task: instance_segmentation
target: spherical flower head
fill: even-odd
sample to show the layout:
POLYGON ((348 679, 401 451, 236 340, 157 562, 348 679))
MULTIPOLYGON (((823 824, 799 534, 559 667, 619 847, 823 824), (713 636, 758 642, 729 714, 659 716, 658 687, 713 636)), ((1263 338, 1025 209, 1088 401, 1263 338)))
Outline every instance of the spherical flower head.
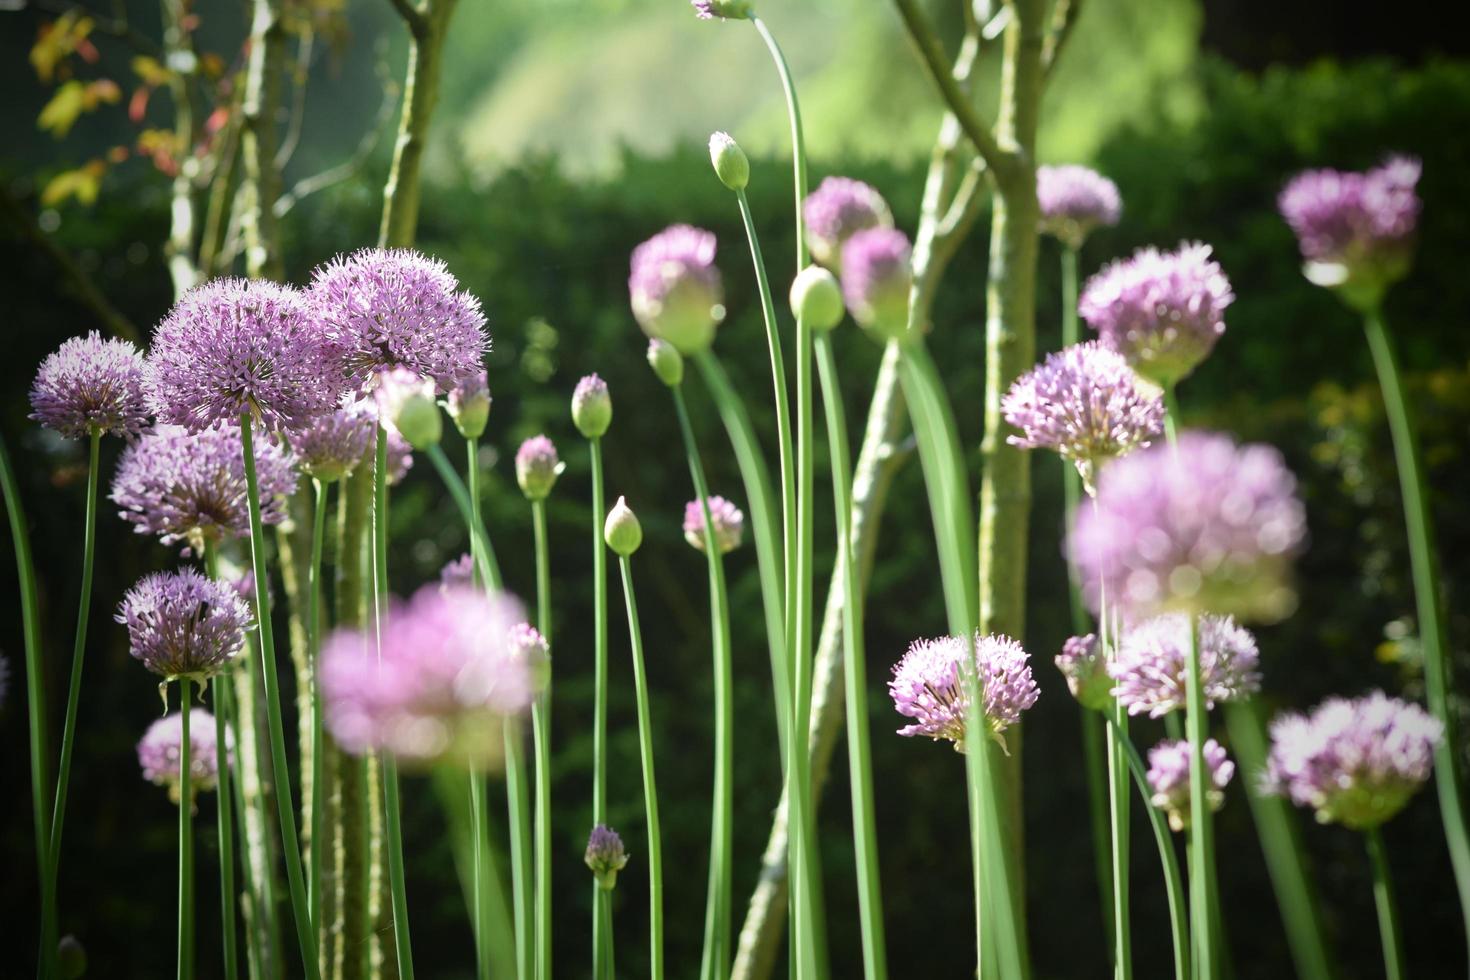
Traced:
POLYGON ((67 438, 83 438, 92 434, 128 436, 140 432, 147 423, 148 410, 144 389, 144 360, 134 344, 118 339, 102 339, 95 330, 86 336, 70 338, 42 362, 30 392, 32 418, 67 438))
POLYGON ((380 371, 401 367, 433 380, 442 392, 479 372, 490 342, 479 300, 463 290, 444 263, 413 250, 368 248, 337 258, 315 269, 309 293, 312 307, 339 348, 353 383, 363 390, 380 371))
POLYGON ((807 242, 814 261, 841 276, 844 266, 843 250, 848 240, 858 232, 875 228, 893 228, 893 219, 890 209, 878 191, 869 184, 850 178, 834 176, 826 178, 803 202, 803 216, 806 227, 807 242))
POLYGON ((1043 363, 1015 381, 1001 402, 1006 421, 1021 432, 1007 438, 1009 443, 1026 449, 1049 448, 1075 464, 1089 493, 1093 492, 1095 475, 1102 462, 1147 445, 1163 433, 1165 412, 1162 394, 1143 390, 1136 375, 1122 356, 1095 341, 1074 345, 1048 356, 1043 363))
POLYGON ((789 293, 790 305, 795 317, 815 331, 824 332, 835 328, 842 320, 845 314, 845 306, 840 283, 831 271, 819 265, 809 265, 800 272, 794 280, 789 293))
POLYGON ((549 438, 544 435, 538 435, 524 441, 518 449, 515 460, 517 481, 527 499, 534 501, 543 500, 548 496, 566 465, 560 461, 556 448, 549 438))
POLYGON ((729 189, 735 191, 743 190, 748 184, 750 172, 748 159, 737 143, 729 134, 717 131, 710 136, 709 147, 711 161, 718 178, 729 189))
POLYGON ((508 635, 510 656, 529 673, 532 695, 541 694, 550 680, 551 658, 549 643, 541 633, 527 622, 522 621, 513 626, 508 635))
MULTIPOLYGON (((176 804, 182 801, 181 781, 182 717, 177 711, 153 722, 137 745, 137 754, 143 777, 153 784, 167 787, 170 799, 176 804)), ((214 716, 206 710, 193 708, 190 717, 190 801, 198 792, 213 790, 217 784, 218 770, 217 732, 214 716)), ((233 765, 233 735, 226 730, 226 764, 233 765)))
POLYGON ((1313 809, 1320 823, 1340 823, 1357 831, 1373 829, 1397 814, 1432 773, 1434 751, 1444 737, 1443 724, 1419 707, 1378 692, 1353 700, 1330 698, 1307 715, 1287 714, 1277 718, 1271 725, 1272 746, 1264 779, 1265 790, 1288 797, 1294 804, 1313 809))
POLYGON ((1063 675, 1071 694, 1083 707, 1100 711, 1108 709, 1112 703, 1112 683, 1108 675, 1104 651, 1095 634, 1089 634, 1071 637, 1065 642, 1061 652, 1054 661, 1058 669, 1063 675))
POLYGON ((512 625, 523 615, 519 602, 504 594, 488 595, 478 588, 427 586, 390 613, 382 630, 380 653, 369 634, 341 630, 328 639, 321 656, 321 687, 327 726, 340 746, 354 755, 386 750, 406 765, 427 766, 442 762, 478 769, 497 769, 503 758, 502 730, 505 719, 526 710, 535 694, 533 673, 509 642, 512 625))
POLYGON ((413 448, 422 450, 438 444, 442 437, 442 418, 435 397, 434 382, 405 368, 395 368, 379 373, 375 383, 375 400, 378 407, 379 419, 401 435, 413 448))
POLYGON ((645 358, 656 376, 668 387, 675 387, 682 383, 684 368, 682 355, 670 344, 658 339, 650 339, 645 358))
POLYGON ((682 224, 669 227, 641 244, 632 252, 629 285, 631 308, 644 333, 651 338, 667 341, 682 355, 691 356, 710 348, 716 328, 725 315, 721 273, 715 265, 716 237, 712 232, 682 224))
MULTIPOLYGON (((1191 791, 1190 780, 1192 757, 1191 743, 1183 740, 1161 742, 1150 750, 1147 776, 1152 792, 1151 801, 1154 806, 1166 812, 1171 829, 1177 832, 1187 829, 1190 824, 1191 791)), ((1224 791, 1233 777, 1236 765, 1227 758, 1226 751, 1212 738, 1204 743, 1202 755, 1208 774, 1207 804, 1212 811, 1217 811, 1224 805, 1224 791)))
POLYGON ((484 432, 487 425, 492 403, 486 371, 481 367, 456 383, 449 391, 446 401, 446 408, 458 431, 467 439, 479 438, 484 432))
POLYGON ((1018 643, 1005 635, 976 635, 972 637, 953 636, 915 641, 894 668, 888 687, 897 711, 915 722, 898 730, 898 734, 952 740, 957 751, 964 751, 967 721, 970 711, 969 670, 978 669, 987 732, 1004 747, 1002 733, 1035 703, 1040 693, 1028 662, 1030 657, 1018 643))
POLYGON ((718 19, 745 19, 752 15, 753 9, 748 0, 690 0, 698 18, 703 20, 718 19))
POLYGON ((1054 236, 1071 249, 1080 248, 1088 235, 1097 227, 1117 225, 1121 212, 1121 200, 1116 183, 1089 168, 1078 165, 1040 166, 1037 171, 1037 196, 1041 214, 1040 232, 1054 236))
POLYGON ((1354 308, 1367 309, 1377 304, 1388 287, 1408 273, 1421 204, 1415 189, 1423 169, 1417 159, 1397 156, 1366 172, 1344 172, 1328 169, 1308 171, 1293 177, 1278 197, 1278 209, 1296 234, 1305 263, 1305 275, 1315 284, 1336 289, 1354 308))
POLYGON ((609 548, 621 557, 629 557, 636 552, 641 545, 643 536, 640 522, 631 508, 627 505, 624 497, 620 496, 605 520, 604 539, 609 548))
POLYGON ((287 435, 298 467, 306 476, 327 483, 349 476, 363 460, 372 456, 378 424, 376 413, 360 402, 318 416, 303 428, 291 432, 287 435))
POLYGON ((470 587, 474 584, 474 565, 473 556, 469 553, 465 553, 446 563, 441 569, 439 578, 440 588, 446 590, 451 590, 470 587))
MULTIPOLYGON (((249 535, 244 456, 240 430, 236 426, 225 424, 197 432, 170 425, 156 425, 123 451, 114 478, 110 498, 119 506, 122 519, 135 525, 136 533, 157 535, 164 544, 182 543, 199 552, 207 541, 217 543, 249 535)), ((273 440, 262 438, 254 440, 255 462, 260 493, 262 523, 270 526, 285 521, 286 499, 295 489, 299 480, 290 458, 273 440)))
POLYGON ((594 373, 580 379, 573 393, 571 404, 572 415, 575 426, 584 437, 590 439, 599 438, 607 432, 612 419, 613 408, 606 382, 594 373))
POLYGON ((298 290, 264 280, 217 279, 185 292, 156 330, 146 363, 147 400, 160 421, 198 431, 220 423, 237 424, 247 413, 268 430, 299 428, 337 405, 346 384, 341 351, 298 290))
POLYGON ((1079 313, 1097 331, 1102 345, 1123 355, 1139 374, 1166 388, 1187 376, 1210 352, 1225 330, 1224 311, 1235 300, 1230 283, 1206 244, 1183 244, 1176 252, 1163 253, 1153 248, 1141 249, 1128 259, 1113 263, 1088 280, 1078 306, 1079 313))
MULTIPOLYGON (((715 495, 707 499, 715 544, 720 554, 727 554, 739 546, 743 540, 744 513, 730 501, 721 496, 715 495)), ((691 546, 703 552, 707 546, 707 539, 704 506, 698 498, 686 504, 683 528, 684 538, 691 546)))
POLYGON ((1108 673, 1116 685, 1111 692, 1132 716, 1145 713, 1156 719, 1186 706, 1186 681, 1191 627, 1195 632, 1206 709, 1214 709, 1215 704, 1246 699, 1260 690, 1259 653, 1254 634, 1237 624, 1233 617, 1204 614, 1194 622, 1184 613, 1170 613, 1147 620, 1126 631, 1115 660, 1108 665, 1108 673))
POLYGON ((623 843, 617 832, 603 824, 596 824, 590 833, 584 856, 584 860, 602 891, 611 891, 615 888, 617 873, 626 866, 628 859, 623 843))
POLYGON ((907 236, 893 228, 872 228, 852 234, 843 247, 842 286, 848 308, 857 322, 883 339, 902 339, 907 332, 909 294, 912 282, 912 252, 907 236))
POLYGON ((1290 562, 1303 545, 1306 529, 1304 508, 1296 496, 1296 483, 1276 449, 1262 445, 1237 446, 1229 436, 1198 432, 1181 433, 1176 448, 1158 444, 1115 461, 1100 474, 1094 507, 1081 508, 1069 540, 1069 551, 1079 570, 1087 596, 1095 603, 1106 584, 1106 596, 1134 620, 1168 611, 1205 612, 1233 615, 1248 621, 1273 621, 1289 613, 1295 602, 1290 583, 1290 562))
POLYGON ((252 623, 250 609, 230 585, 207 578, 191 568, 180 571, 145 575, 124 597, 115 620, 127 628, 132 656, 167 681, 178 679, 203 681, 213 676, 239 654, 252 623))

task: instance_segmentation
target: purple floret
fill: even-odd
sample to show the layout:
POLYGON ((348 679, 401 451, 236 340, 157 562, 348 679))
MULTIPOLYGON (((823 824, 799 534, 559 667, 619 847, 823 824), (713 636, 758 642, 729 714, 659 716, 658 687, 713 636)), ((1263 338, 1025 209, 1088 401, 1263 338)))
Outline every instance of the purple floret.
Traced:
POLYGON ((118 339, 104 339, 95 330, 86 336, 70 338, 42 362, 30 393, 33 413, 30 417, 67 438, 84 438, 92 433, 128 436, 140 432, 148 422, 148 408, 144 388, 144 360, 134 344, 118 339))
MULTIPOLYGON (((721 554, 731 552, 741 544, 744 527, 744 514, 737 506, 723 496, 713 495, 708 498, 716 546, 721 554)), ((704 507, 699 499, 687 502, 682 526, 685 539, 690 545, 701 551, 706 551, 706 527, 704 517, 704 507)))
POLYGON ((803 215, 806 226, 808 244, 815 262, 840 275, 843 267, 842 252, 847 240, 857 232, 873 228, 892 227, 893 221, 889 207, 876 189, 864 182, 850 178, 835 176, 824 179, 817 189, 808 194, 803 204, 803 215))
POLYGON ((1364 285, 1378 289, 1402 277, 1408 270, 1421 203, 1415 190, 1422 170, 1419 160, 1399 155, 1366 172, 1346 172, 1329 169, 1306 171, 1291 180, 1278 197, 1279 210, 1297 236, 1302 254, 1309 264, 1309 277, 1323 285, 1364 285))
MULTIPOLYGON (((142 774, 149 782, 168 788, 170 798, 176 803, 181 802, 180 771, 182 740, 182 717, 176 711, 153 722, 137 745, 137 754, 142 774)), ((196 707, 190 712, 190 795, 214 789, 218 778, 218 744, 215 718, 210 712, 196 707)), ((226 765, 233 765, 233 736, 226 730, 226 765)))
MULTIPOLYGON (((1107 668, 1116 685, 1111 692, 1132 716, 1145 713, 1154 718, 1185 708, 1190 617, 1180 612, 1155 617, 1127 630, 1114 661, 1107 668)), ((1259 654, 1254 635, 1230 617, 1204 614, 1194 624, 1206 709, 1218 703, 1243 700, 1260 689, 1259 654)))
MULTIPOLYGON (((1163 741, 1148 751, 1149 766, 1147 777, 1152 791, 1151 804, 1167 812, 1170 828, 1179 833, 1190 826, 1192 745, 1187 740, 1163 741)), ((1208 772, 1207 804, 1212 811, 1221 809, 1224 802, 1224 791, 1233 777, 1236 765, 1228 759, 1225 749, 1212 739, 1206 739, 1201 753, 1208 772)))
POLYGON ((1040 166, 1037 171, 1037 194, 1041 215, 1040 230, 1057 238, 1072 248, 1080 248, 1087 235, 1097 227, 1117 225, 1121 214, 1121 200, 1116 183, 1089 168, 1078 165, 1040 166))
POLYGON ((1021 713, 1033 706, 1040 694, 1028 662, 1030 657, 1016 641, 1003 635, 977 635, 972 638, 951 636, 916 640, 895 667, 888 688, 897 711, 915 722, 898 730, 899 735, 951 740, 957 751, 963 751, 970 704, 966 672, 978 664, 987 732, 999 740, 1002 732, 1020 719, 1021 713))
POLYGON ((127 627, 132 655, 151 671, 169 680, 185 678, 202 681, 214 675, 240 653, 252 621, 251 613, 237 591, 228 584, 209 579, 191 568, 176 572, 147 574, 126 594, 115 620, 127 627))

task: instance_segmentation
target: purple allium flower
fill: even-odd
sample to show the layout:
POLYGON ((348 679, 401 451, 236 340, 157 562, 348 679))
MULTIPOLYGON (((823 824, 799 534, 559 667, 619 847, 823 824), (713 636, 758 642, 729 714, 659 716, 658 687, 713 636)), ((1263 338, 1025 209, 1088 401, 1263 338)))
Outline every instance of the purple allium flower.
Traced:
POLYGON ((524 441, 517 451, 515 462, 517 481, 527 499, 535 501, 546 499, 564 468, 554 445, 546 435, 538 435, 524 441))
POLYGON ((366 458, 372 458, 378 425, 377 414, 366 404, 359 402, 318 416, 303 428, 289 433, 288 437, 298 466, 306 476, 328 482, 346 478, 366 458))
MULTIPOLYGON (((1111 692, 1132 716, 1145 713, 1154 719, 1186 707, 1186 681, 1190 617, 1182 613, 1170 613, 1150 619, 1126 631, 1115 660, 1108 665, 1108 673, 1117 684, 1111 692)), ((1229 616, 1203 615, 1194 623, 1206 707, 1211 710, 1215 704, 1246 699, 1260 690, 1259 653, 1254 635, 1229 616)))
POLYGON ((103 340, 95 330, 86 336, 68 339, 42 362, 30 393, 33 412, 30 417, 67 438, 83 438, 91 434, 130 435, 138 433, 146 425, 148 412, 144 390, 144 360, 134 344, 118 339, 103 340))
MULTIPOLYGON (((386 438, 386 457, 387 467, 386 482, 391 487, 399 484, 413 466, 412 448, 405 438, 395 430, 390 428, 385 430, 386 438)), ((370 467, 375 459, 376 447, 374 443, 367 455, 367 461, 370 467)))
POLYGON ((450 389, 446 401, 446 408, 460 433, 467 438, 478 438, 485 430, 492 403, 486 371, 481 367, 466 378, 458 382, 450 389))
POLYGON ((848 308, 859 325, 890 338, 901 338, 907 331, 909 294, 912 282, 912 252, 907 236, 894 228, 876 227, 854 233, 847 240, 842 252, 842 288, 848 308))
MULTIPOLYGON (((1177 832, 1187 829, 1190 823, 1191 792, 1190 781, 1192 754, 1191 743, 1185 740, 1161 742, 1150 750, 1147 777, 1153 792, 1151 803, 1166 812, 1171 829, 1177 832)), ((1235 773, 1235 765, 1227 757, 1226 751, 1213 739, 1206 739, 1202 754, 1209 773, 1207 803, 1212 811, 1217 811, 1224 805, 1224 791, 1235 773)))
POLYGON ((426 765, 444 760, 475 768, 496 768, 502 759, 502 721, 526 708, 536 692, 534 674, 511 641, 512 629, 523 613, 518 601, 506 594, 487 595, 479 589, 425 586, 408 602, 393 609, 382 630, 380 655, 370 633, 340 631, 328 639, 321 657, 321 685, 327 724, 336 742, 353 755, 383 749, 405 762, 426 765))
POLYGON ((302 427, 315 416, 331 410, 339 401, 345 381, 340 350, 330 341, 299 290, 262 280, 217 279, 185 292, 156 330, 147 360, 146 388, 150 405, 160 422, 178 424, 197 432, 218 423, 238 424, 243 414, 251 414, 268 430, 302 427))
MULTIPOLYGON (((743 540, 744 513, 730 501, 720 495, 712 495, 708 499, 716 546, 721 554, 729 553, 739 546, 743 540)), ((706 550, 706 529, 703 506, 698 498, 686 504, 683 526, 684 539, 692 546, 702 552, 706 550)))
POLYGON ((1114 461, 1100 476, 1094 507, 1080 509, 1068 545, 1090 600, 1096 603, 1105 587, 1108 604, 1118 603, 1131 620, 1173 610, 1227 614, 1269 622, 1288 613, 1295 600, 1289 581, 1290 561, 1303 544, 1306 528, 1304 509, 1296 496, 1296 483, 1276 449, 1262 445, 1237 446, 1227 435, 1185 431, 1175 447, 1157 445, 1114 461))
POLYGON ((590 439, 599 438, 606 433, 611 423, 613 408, 606 382, 595 373, 580 379, 572 395, 571 410, 574 424, 583 436, 590 439))
POLYGON ((717 326, 724 316, 722 276, 714 263, 717 245, 713 232, 682 224, 669 227, 636 247, 631 256, 629 286, 632 311, 647 337, 667 341, 682 354, 691 356, 710 348, 717 326))
POLYGON ((751 4, 746 0, 690 0, 698 18, 706 20, 715 19, 743 19, 750 16, 752 11, 751 4))
POLYGON ((617 832, 604 824, 596 824, 590 833, 583 861, 592 872, 598 885, 602 890, 611 891, 615 887, 617 873, 626 866, 628 859, 622 840, 617 832))
POLYGON ((1308 278, 1318 285, 1343 288, 1349 295, 1368 304, 1376 303, 1386 287, 1406 275, 1412 255, 1420 202, 1415 189, 1422 170, 1419 160, 1396 155, 1378 167, 1364 172, 1344 172, 1328 169, 1303 172, 1292 179, 1278 197, 1278 208, 1298 238, 1308 278))
POLYGON ((1071 694, 1082 706, 1094 710, 1106 710, 1112 703, 1112 682, 1108 676, 1105 651, 1095 634, 1090 633, 1082 636, 1074 636, 1065 641, 1061 652, 1053 661, 1063 675, 1071 694))
POLYGON ((1026 653, 1019 643, 1004 635, 976 635, 972 639, 954 636, 916 640, 893 669, 888 689, 898 712, 916 722, 898 730, 899 735, 952 740, 957 751, 964 751, 969 695, 965 671, 978 662, 988 732, 1005 746, 1000 733, 1020 719, 1021 712, 1033 706, 1039 694, 1026 653))
POLYGON ((522 665, 529 671, 533 694, 539 694, 546 687, 550 680, 550 651, 549 644, 543 635, 528 623, 520 622, 511 629, 509 636, 510 657, 517 663, 522 665))
POLYGON ((1080 248, 1089 233, 1097 227, 1117 225, 1121 212, 1121 201, 1118 189, 1114 182, 1091 169, 1080 165, 1040 166, 1037 171, 1037 196, 1041 214, 1040 231, 1055 237, 1072 249, 1080 248))
MULTIPOLYGON (((157 785, 167 787, 171 801, 179 803, 182 798, 180 783, 182 736, 182 715, 175 711, 153 722, 137 745, 137 756, 144 778, 157 785)), ((193 708, 190 715, 190 796, 216 788, 218 775, 218 761, 216 720, 208 710, 193 708)), ((226 730, 226 765, 234 764, 233 734, 226 730)))
POLYGON ((442 392, 479 371, 490 342, 479 300, 461 289, 458 281, 441 261, 412 250, 367 248, 333 260, 315 269, 309 294, 313 307, 344 354, 345 363, 355 385, 365 390, 380 371, 400 367, 434 380, 442 392))
MULTIPOLYGON (((206 541, 218 542, 249 535, 244 458, 239 428, 226 424, 192 433, 178 426, 159 425, 148 431, 123 451, 113 481, 111 499, 119 505, 121 518, 135 525, 137 533, 157 535, 165 545, 180 542, 199 552, 206 541)), ((286 517, 285 499, 296 489, 298 477, 287 454, 269 437, 254 440, 255 457, 263 524, 280 524, 286 517)))
POLYGON ((1077 309, 1097 333, 1103 346, 1121 353, 1140 374, 1162 386, 1170 386, 1188 375, 1210 352, 1225 329, 1224 310, 1235 300, 1229 281, 1217 262, 1211 258, 1211 247, 1201 244, 1184 244, 1175 252, 1165 254, 1153 248, 1138 250, 1130 259, 1114 262, 1087 281, 1077 309))
POLYGON ((1290 713, 1279 716, 1271 725, 1272 745, 1263 782, 1266 791, 1287 797, 1296 805, 1313 808, 1320 823, 1340 823, 1354 830, 1370 830, 1394 816, 1431 775, 1434 749, 1444 737, 1443 724, 1419 707, 1376 691, 1358 699, 1329 698, 1308 715, 1290 713))
POLYGON ((867 183, 850 178, 834 176, 824 179, 815 191, 809 193, 803 204, 803 215, 806 226, 808 244, 814 261, 840 275, 843 267, 843 250, 849 238, 859 231, 875 228, 890 228, 894 225, 891 211, 879 192, 867 183))
POLYGON ((1147 445, 1163 432, 1165 411, 1161 394, 1141 390, 1137 376, 1122 356, 1093 341, 1074 345, 1048 356, 1043 363, 1015 381, 1002 401, 1003 416, 1022 433, 1008 437, 1008 443, 1027 449, 1050 448, 1075 464, 1089 493, 1093 491, 1096 472, 1102 462, 1147 445))
POLYGON ((145 575, 125 596, 115 618, 128 629, 131 655, 164 680, 189 679, 202 682, 217 673, 241 651, 252 620, 250 611, 236 590, 227 584, 209 579, 190 567, 180 571, 145 575))
POLYGON ((433 381, 406 368, 398 367, 379 372, 374 382, 374 400, 377 406, 379 421, 402 436, 407 443, 414 448, 425 449, 438 443, 442 437, 442 417, 435 398, 436 390, 433 381))
POLYGON ((470 553, 465 553, 446 563, 441 569, 439 579, 441 589, 449 590, 473 586, 474 565, 473 557, 470 553))

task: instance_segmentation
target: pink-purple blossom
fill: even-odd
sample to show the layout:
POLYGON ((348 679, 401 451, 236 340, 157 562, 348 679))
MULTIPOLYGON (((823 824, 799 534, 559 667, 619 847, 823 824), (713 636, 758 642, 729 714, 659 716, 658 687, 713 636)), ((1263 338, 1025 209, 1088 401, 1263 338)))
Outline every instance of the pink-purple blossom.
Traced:
POLYGON ((552 441, 543 434, 525 440, 518 449, 515 460, 515 467, 518 484, 527 498, 534 501, 546 499, 565 467, 552 441))
MULTIPOLYGON (((1190 824, 1191 793, 1192 745, 1186 740, 1163 741, 1149 750, 1147 778, 1152 790, 1151 804, 1167 813, 1170 828, 1177 832, 1187 829, 1190 824)), ((1225 749, 1213 739, 1206 739, 1202 752, 1203 760, 1208 771, 1206 801, 1211 811, 1218 811, 1224 804, 1224 791, 1233 777, 1236 765, 1228 759, 1225 749)))
MULTIPOLYGON (((182 718, 180 713, 173 712, 153 722, 137 745, 137 755, 143 777, 153 784, 166 787, 171 801, 178 803, 182 801, 181 782, 182 718)), ((190 712, 190 799, 199 792, 213 790, 218 783, 218 761, 216 721, 209 711, 195 707, 190 712)), ((234 765, 233 735, 226 730, 226 765, 234 765)))
POLYGON ((1095 634, 1088 634, 1070 637, 1064 642, 1062 650, 1054 659, 1055 665, 1062 674, 1073 697, 1084 707, 1094 710, 1106 710, 1112 703, 1112 683, 1107 671, 1106 652, 1095 634))
POLYGON ((306 476, 326 482, 342 479, 351 474, 364 459, 372 457, 378 424, 377 414, 365 403, 359 402, 318 416, 303 428, 289 432, 288 437, 297 465, 306 476))
POLYGON ((607 383, 598 375, 594 373, 580 379, 574 390, 571 402, 571 410, 574 424, 583 436, 590 439, 599 438, 604 435, 610 426, 613 410, 607 383))
POLYGON ((912 282, 912 251, 907 237, 895 228, 875 227, 853 233, 842 248, 842 289, 849 311, 860 325, 888 338, 901 338, 907 330, 909 294, 912 282))
POLYGON ((838 274, 843 270, 843 247, 855 233, 872 228, 891 228, 893 224, 891 211, 879 192, 867 183, 847 177, 833 176, 825 178, 817 188, 808 195, 803 203, 807 242, 814 261, 838 274))
POLYGON ((591 831, 584 854, 584 861, 601 889, 611 891, 615 887, 617 873, 626 866, 628 859, 621 837, 615 830, 603 824, 596 824, 591 831))
POLYGON ((691 4, 698 18, 703 20, 718 19, 740 19, 750 16, 752 8, 748 0, 691 0, 691 4))
POLYGON ((1040 231, 1055 237, 1072 249, 1080 248, 1088 235, 1097 227, 1117 225, 1121 214, 1121 200, 1116 183, 1089 168, 1078 165, 1040 166, 1037 171, 1037 196, 1041 214, 1040 231))
POLYGON ((1206 707, 1250 697, 1260 689, 1259 652, 1254 635, 1231 617, 1205 614, 1192 621, 1185 613, 1168 613, 1145 621, 1126 630, 1114 660, 1108 665, 1108 672, 1115 684, 1112 693, 1131 715, 1145 714, 1155 718, 1186 707, 1186 679, 1189 650, 1189 630, 1194 629, 1206 707))
POLYGON ((245 634, 252 626, 251 613, 237 591, 228 584, 210 579, 190 567, 180 571, 145 574, 125 595, 115 619, 127 628, 131 655, 151 671, 167 680, 184 679, 205 681, 224 667, 243 650, 245 634))
POLYGON ((637 246, 631 255, 629 285, 631 308, 644 333, 650 338, 666 341, 683 355, 691 356, 710 348, 719 322, 724 318, 722 277, 715 261, 717 243, 714 233, 681 223, 670 227, 637 246))
MULTIPOLYGON (((716 547, 721 554, 726 554, 739 547, 743 539, 744 523, 744 514, 735 504, 720 495, 713 495, 708 498, 708 503, 716 547)), ((683 525, 683 533, 686 541, 697 550, 705 551, 707 542, 704 508, 700 500, 696 499, 686 503, 683 525)))
POLYGON ((1019 720, 1022 712, 1034 705, 1039 695, 1027 654, 1018 642, 1004 635, 976 635, 972 637, 951 636, 916 640, 894 668, 888 687, 897 711, 914 722, 898 730, 900 735, 953 741, 957 751, 963 751, 970 706, 968 671, 977 668, 987 732, 999 740, 1005 729, 1019 720))
POLYGON ((461 434, 467 438, 477 438, 483 434, 487 424, 492 402, 486 371, 481 367, 450 388, 445 404, 446 409, 461 434))
POLYGON ((68 339, 42 362, 30 392, 31 418, 67 438, 84 438, 93 434, 129 436, 140 432, 147 423, 148 408, 144 390, 144 360, 135 345, 120 339, 102 339, 95 330, 85 336, 68 339))
POLYGON ((473 586, 474 567, 473 556, 469 553, 463 553, 458 557, 447 562, 441 569, 439 577, 440 588, 448 590, 473 586))

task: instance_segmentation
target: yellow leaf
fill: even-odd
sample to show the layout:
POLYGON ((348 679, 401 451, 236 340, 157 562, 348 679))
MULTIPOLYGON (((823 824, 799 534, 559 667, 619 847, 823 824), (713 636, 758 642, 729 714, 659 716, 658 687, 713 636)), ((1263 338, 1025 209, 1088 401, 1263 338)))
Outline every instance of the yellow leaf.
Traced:
POLYGON ((116 104, 121 98, 121 90, 115 82, 109 79, 99 79, 88 84, 86 88, 86 97, 84 107, 87 111, 93 110, 102 103, 116 104))
POLYGON ((82 82, 74 80, 61 85, 48 103, 42 109, 37 120, 39 128, 50 132, 58 139, 64 137, 70 130, 85 107, 87 99, 86 87, 82 82))
POLYGON ((53 177, 44 188, 40 196, 40 203, 45 207, 53 207, 73 197, 82 205, 91 205, 96 201, 100 188, 101 179, 106 174, 106 164, 100 160, 92 160, 80 168, 60 173, 53 177))
POLYGON ((133 58, 131 62, 132 69, 147 86, 158 87, 168 83, 173 74, 154 58, 139 55, 133 58))
POLYGON ((74 11, 69 11, 50 24, 45 25, 40 29, 36 43, 32 48, 28 58, 41 81, 48 83, 55 77, 56 68, 84 42, 94 26, 93 20, 74 11))

